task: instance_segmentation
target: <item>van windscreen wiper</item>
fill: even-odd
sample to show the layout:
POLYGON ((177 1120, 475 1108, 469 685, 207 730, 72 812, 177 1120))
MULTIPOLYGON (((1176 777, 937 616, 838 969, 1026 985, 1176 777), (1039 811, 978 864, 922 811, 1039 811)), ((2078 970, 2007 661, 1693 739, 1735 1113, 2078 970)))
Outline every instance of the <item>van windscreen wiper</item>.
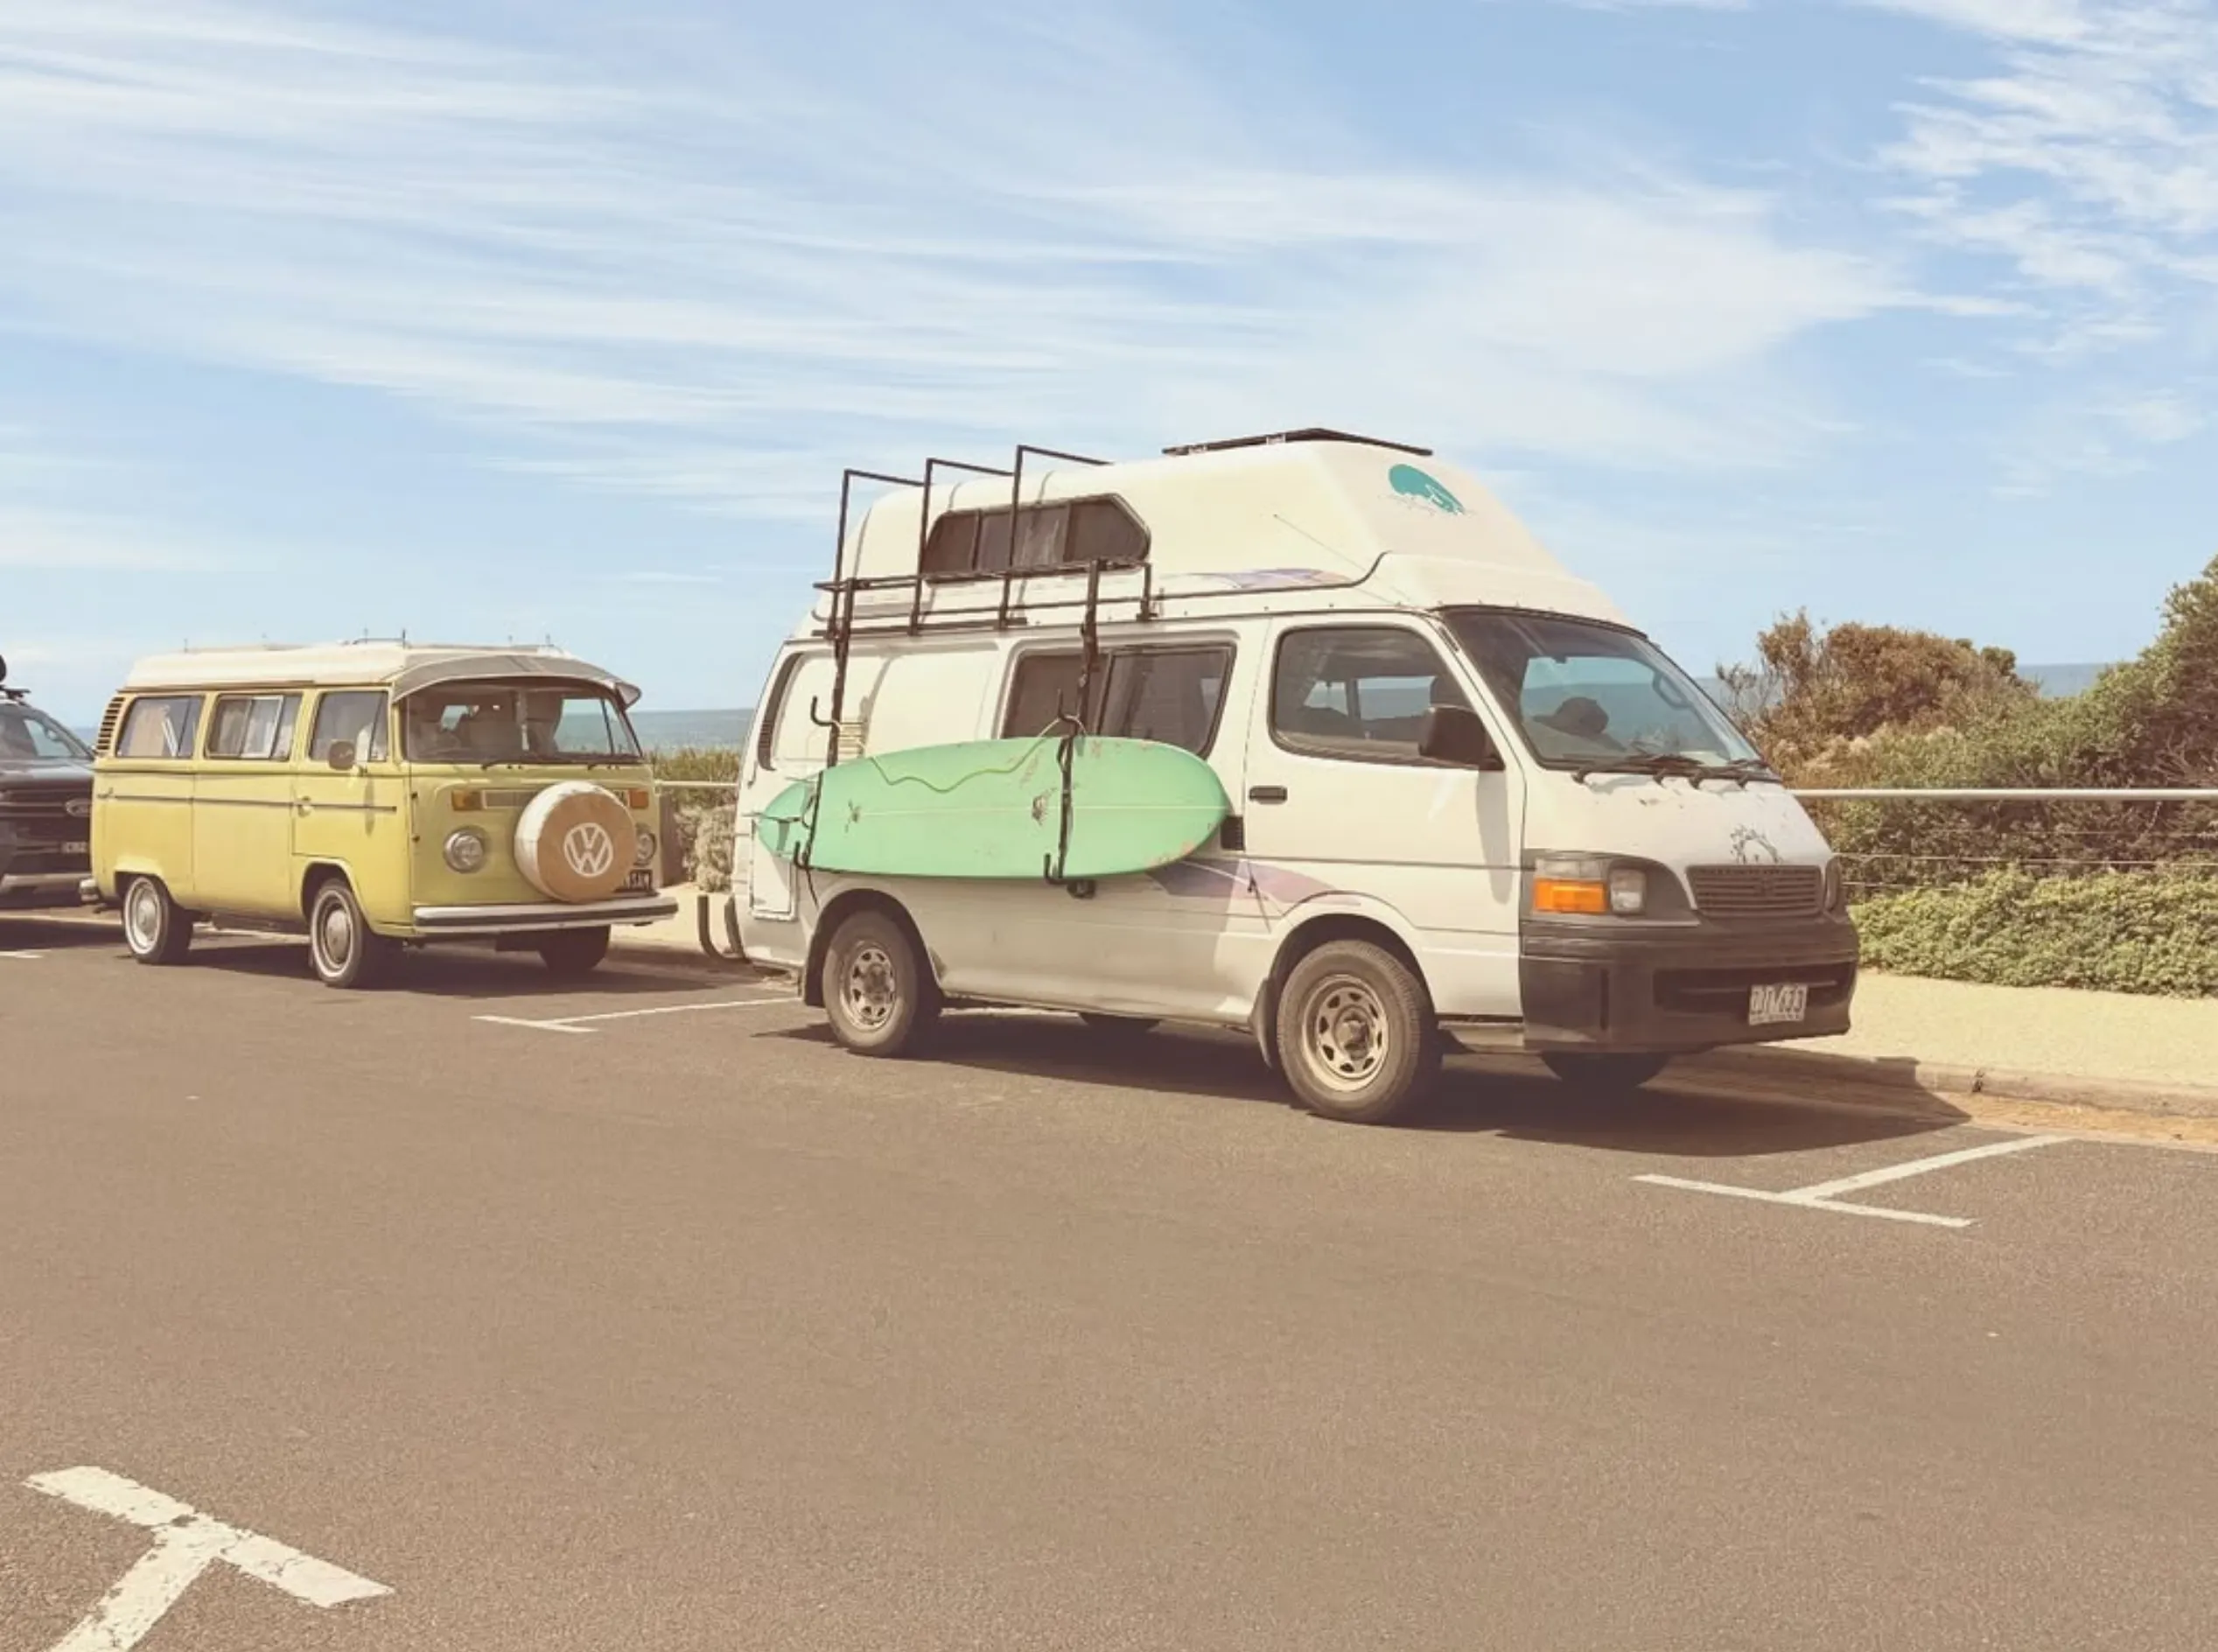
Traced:
POLYGON ((1778 778, 1761 760, 1737 760, 1724 763, 1711 763, 1679 752, 1640 753, 1611 761, 1582 764, 1573 774, 1577 781, 1596 774, 1634 774, 1649 775, 1658 779, 1677 776, 1697 781, 1711 779, 1736 780, 1745 788, 1750 780, 1778 778))

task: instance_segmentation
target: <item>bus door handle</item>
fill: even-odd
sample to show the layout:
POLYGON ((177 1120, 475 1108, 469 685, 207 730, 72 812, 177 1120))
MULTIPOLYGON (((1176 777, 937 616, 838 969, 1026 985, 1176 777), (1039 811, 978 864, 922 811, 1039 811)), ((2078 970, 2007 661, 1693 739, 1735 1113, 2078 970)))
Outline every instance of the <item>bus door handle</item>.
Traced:
POLYGON ((1249 801, 1257 803, 1270 804, 1284 803, 1288 799, 1287 788, 1283 786, 1256 786, 1249 788, 1248 794, 1249 801))

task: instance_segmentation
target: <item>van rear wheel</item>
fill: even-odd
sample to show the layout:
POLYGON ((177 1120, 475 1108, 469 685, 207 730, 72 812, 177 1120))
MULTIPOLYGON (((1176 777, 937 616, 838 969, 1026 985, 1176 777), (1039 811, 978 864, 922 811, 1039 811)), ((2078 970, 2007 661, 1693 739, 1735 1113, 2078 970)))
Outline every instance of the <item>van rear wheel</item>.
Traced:
POLYGON ((896 1058, 912 1050, 938 1017, 941 1005, 940 992, 922 952, 904 924, 884 910, 865 909, 842 921, 827 948, 821 986, 831 1030, 842 1046, 859 1054, 896 1058))
POLYGON ((384 976, 397 949, 391 939, 373 932, 348 885, 342 878, 332 877, 318 887, 310 903, 309 925, 311 959, 318 977, 329 986, 340 989, 362 989, 375 985, 384 976))
POLYGON ((150 876, 132 878, 122 900, 123 928, 127 945, 136 961, 147 965, 169 966, 183 962, 192 942, 192 919, 178 908, 162 883, 150 876))
POLYGON ((1319 947, 1295 966, 1280 1000, 1276 1032, 1279 1064, 1297 1097, 1315 1114, 1340 1122, 1381 1125, 1394 1121, 1421 1099, 1438 1071, 1442 1049, 1431 1004, 1423 983, 1405 963, 1384 948, 1366 942, 1334 942, 1319 947))

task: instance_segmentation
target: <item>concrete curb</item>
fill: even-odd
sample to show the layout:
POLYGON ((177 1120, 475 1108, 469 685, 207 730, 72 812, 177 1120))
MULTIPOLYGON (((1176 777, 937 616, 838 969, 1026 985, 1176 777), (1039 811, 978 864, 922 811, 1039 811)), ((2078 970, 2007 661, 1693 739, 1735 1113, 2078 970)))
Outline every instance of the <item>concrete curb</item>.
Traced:
POLYGON ((2218 1118, 2218 1087, 2155 1085, 2143 1082, 1951 1066, 1909 1059, 1844 1056, 1788 1049, 1764 1048, 1718 1052, 1676 1064, 1673 1072, 1692 1076, 1707 1071, 1743 1082, 1785 1083, 1902 1097, 1973 1097, 2090 1108, 2171 1117, 2218 1118))

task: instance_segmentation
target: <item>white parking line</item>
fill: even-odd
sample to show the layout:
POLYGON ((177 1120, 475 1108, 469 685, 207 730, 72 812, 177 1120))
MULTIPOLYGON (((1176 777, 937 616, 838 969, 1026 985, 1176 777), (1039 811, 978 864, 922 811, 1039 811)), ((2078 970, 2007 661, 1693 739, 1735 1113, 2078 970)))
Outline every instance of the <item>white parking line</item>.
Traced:
POLYGON ((154 1532, 152 1545, 51 1652, 125 1652, 145 1637, 199 1578, 221 1561, 310 1605, 325 1609, 393 1592, 387 1587, 271 1539, 215 1520, 171 1497, 102 1468, 82 1466, 32 1477, 26 1484, 32 1489, 154 1532))
POLYGON ((1777 1193, 1735 1186, 1650 1174, 1637 1176, 1634 1180, 1650 1185, 1906 1222, 1958 1228, 1972 1226, 1972 1220, 1843 1201, 1840 1195, 1982 1159, 2028 1151, 2072 1139, 2061 1134, 2022 1138, 1932 1156, 1907 1163, 1777 1193))
POLYGON ((693 1013, 799 1003, 790 993, 707 1003, 666 1005, 542 1019, 535 1019, 486 1014, 473 1016, 473 1020, 489 1024, 572 1034, 589 1034, 596 1029, 588 1024, 667 1015, 693 1013))

